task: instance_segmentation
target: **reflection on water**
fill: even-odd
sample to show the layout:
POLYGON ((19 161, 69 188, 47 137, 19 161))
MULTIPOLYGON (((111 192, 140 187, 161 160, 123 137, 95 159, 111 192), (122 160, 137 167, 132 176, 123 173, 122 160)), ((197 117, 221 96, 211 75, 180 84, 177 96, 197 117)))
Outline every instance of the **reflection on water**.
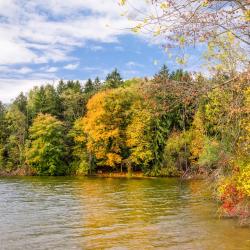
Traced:
POLYGON ((141 180, 133 179, 72 178, 27 177, 23 178, 0 178, 0 249, 118 249, 214 249, 250 249, 250 228, 240 228, 234 220, 219 220, 216 214, 216 206, 203 193, 204 183, 200 181, 181 182, 176 179, 145 179, 141 180))

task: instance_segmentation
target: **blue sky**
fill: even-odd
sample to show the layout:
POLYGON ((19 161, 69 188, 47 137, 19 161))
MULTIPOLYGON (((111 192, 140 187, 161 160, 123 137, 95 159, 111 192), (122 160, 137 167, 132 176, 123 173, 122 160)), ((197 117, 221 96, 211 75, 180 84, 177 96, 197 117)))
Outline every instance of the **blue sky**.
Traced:
MULTIPOLYGON (((23 0, 0 0, 0 100, 7 103, 21 91, 26 92, 34 86, 46 83, 55 83, 60 79, 78 79, 83 81, 90 77, 93 78, 97 76, 102 79, 116 67, 121 73, 123 78, 127 79, 132 77, 151 76, 165 63, 172 70, 179 67, 173 58, 169 58, 160 45, 161 41, 156 44, 148 37, 132 34, 128 28, 133 26, 133 22, 120 15, 125 10, 117 4, 117 0, 44 0, 29 1, 23 0)), ((201 51, 194 48, 186 49, 190 57, 188 70, 200 70, 201 63, 199 56, 201 51)), ((137 0, 138 8, 147 10, 144 1, 137 0)))

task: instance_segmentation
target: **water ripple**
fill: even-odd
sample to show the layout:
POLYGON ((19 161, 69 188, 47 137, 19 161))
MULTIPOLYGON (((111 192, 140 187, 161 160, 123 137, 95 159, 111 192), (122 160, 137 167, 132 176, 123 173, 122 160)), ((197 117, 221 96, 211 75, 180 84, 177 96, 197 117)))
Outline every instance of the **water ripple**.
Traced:
POLYGON ((62 178, 25 177, 21 178, 0 178, 0 249, 6 250, 25 249, 135 249, 236 249, 250 249, 250 232, 248 228, 238 228, 234 220, 219 220, 215 214, 216 206, 212 202, 205 198, 201 190, 204 190, 202 182, 198 181, 181 182, 176 179, 150 179, 140 180, 84 178, 62 178))

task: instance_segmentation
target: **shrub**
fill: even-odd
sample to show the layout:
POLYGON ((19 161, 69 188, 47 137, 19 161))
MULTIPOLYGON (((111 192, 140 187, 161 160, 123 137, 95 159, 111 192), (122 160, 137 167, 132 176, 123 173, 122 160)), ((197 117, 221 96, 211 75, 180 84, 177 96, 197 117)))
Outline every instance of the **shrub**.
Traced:
POLYGON ((166 173, 170 173, 171 175, 175 175, 180 173, 180 172, 184 170, 187 171, 190 164, 189 157, 190 159, 190 151, 191 133, 189 132, 172 132, 166 143, 164 153, 164 162, 163 166, 162 171, 166 173))
POLYGON ((221 152, 221 146, 219 142, 217 140, 213 139, 208 139, 208 137, 205 141, 203 150, 198 161, 198 164, 208 169, 209 170, 215 169, 217 166, 218 161, 219 163, 221 152))

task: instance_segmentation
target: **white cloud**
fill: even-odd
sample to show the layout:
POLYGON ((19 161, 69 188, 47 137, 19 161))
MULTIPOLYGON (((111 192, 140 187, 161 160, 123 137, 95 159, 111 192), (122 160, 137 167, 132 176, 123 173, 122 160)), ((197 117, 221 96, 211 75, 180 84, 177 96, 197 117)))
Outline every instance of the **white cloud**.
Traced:
POLYGON ((30 68, 28 67, 23 67, 19 69, 18 68, 17 73, 24 74, 30 73, 34 71, 30 68))
POLYGON ((9 67, 5 65, 6 66, 1 66, 0 64, 0 72, 3 74, 1 75, 5 74, 9 74, 16 75, 21 74, 21 75, 33 72, 33 70, 32 69, 28 67, 14 68, 9 67))
MULTIPOLYGON (((59 69, 53 65, 58 62, 65 62, 65 69, 73 69, 78 66, 69 62, 79 60, 76 55, 72 56, 75 49, 86 46, 91 42, 98 43, 113 43, 118 42, 119 36, 131 32, 127 28, 133 26, 127 18, 119 15, 125 10, 117 5, 118 0, 38 0, 34 1, 20 0, 0 0, 0 99, 6 101, 13 97, 22 90, 25 90, 37 84, 44 83, 44 79, 56 77, 53 74, 59 69), (44 68, 38 67, 34 67, 35 64, 43 64, 44 68), (21 80, 24 76, 29 79, 21 80)), ((96 71, 103 75, 107 73, 106 69, 96 71)), ((101 46, 92 47, 96 50, 101 50, 101 46)), ((122 47, 116 46, 115 50, 122 50, 122 47)), ((138 2, 144 2, 144 0, 138 0, 138 2)))
POLYGON ((2 103, 7 103, 11 101, 14 98, 21 92, 27 93, 33 86, 41 86, 42 84, 49 83, 53 84, 53 81, 49 79, 42 79, 42 78, 39 80, 31 80, 9 79, 0 79, 0 101, 4 102, 2 103))
POLYGON ((49 67, 46 71, 46 72, 53 73, 57 71, 59 69, 56 67, 49 67))
POLYGON ((133 77, 137 77, 138 76, 140 72, 136 70, 134 70, 130 69, 132 70, 124 70, 122 71, 122 75, 127 79, 133 77))
POLYGON ((97 51, 101 51, 105 49, 103 47, 98 45, 99 46, 91 46, 90 48, 91 50, 96 52, 97 51))
MULTIPOLYGON (((87 41, 106 42, 116 42, 119 35, 127 33, 129 31, 124 29, 130 26, 129 21, 124 17, 120 16, 121 10, 116 1, 116 0, 109 1, 99 0, 66 0, 62 1, 56 0, 47 0, 27 1, 21 0, 17 1, 13 0, 0 0, 0 15, 6 17, 1 20, 0 33, 1 40, 0 43, 0 65, 20 63, 43 63, 51 61, 60 61, 67 60, 71 51, 78 47, 84 46, 87 41), (86 14, 89 10, 91 14, 86 14)), ((100 50, 102 46, 94 46, 93 50, 100 50)))
POLYGON ((143 65, 139 63, 132 61, 130 61, 126 63, 126 65, 128 68, 137 67, 143 67, 143 65))
POLYGON ((27 48, 23 44, 19 39, 14 37, 13 31, 11 31, 11 27, 10 26, 6 27, 2 26, 1 28, 0 26, 0 38, 1 36, 0 43, 0 65, 12 64, 21 63, 29 63, 33 61, 36 57, 36 56, 32 51, 27 48))
POLYGON ((80 63, 71 63, 73 64, 68 64, 64 66, 64 69, 70 70, 74 70, 78 68, 79 64, 80 63))
POLYGON ((46 66, 42 67, 33 74, 33 75, 36 74, 44 74, 45 72, 50 73, 54 73, 58 71, 58 67, 50 66, 46 66))
POLYGON ((82 68, 84 69, 82 70, 87 71, 98 71, 101 69, 98 67, 91 67, 87 66, 82 68))

